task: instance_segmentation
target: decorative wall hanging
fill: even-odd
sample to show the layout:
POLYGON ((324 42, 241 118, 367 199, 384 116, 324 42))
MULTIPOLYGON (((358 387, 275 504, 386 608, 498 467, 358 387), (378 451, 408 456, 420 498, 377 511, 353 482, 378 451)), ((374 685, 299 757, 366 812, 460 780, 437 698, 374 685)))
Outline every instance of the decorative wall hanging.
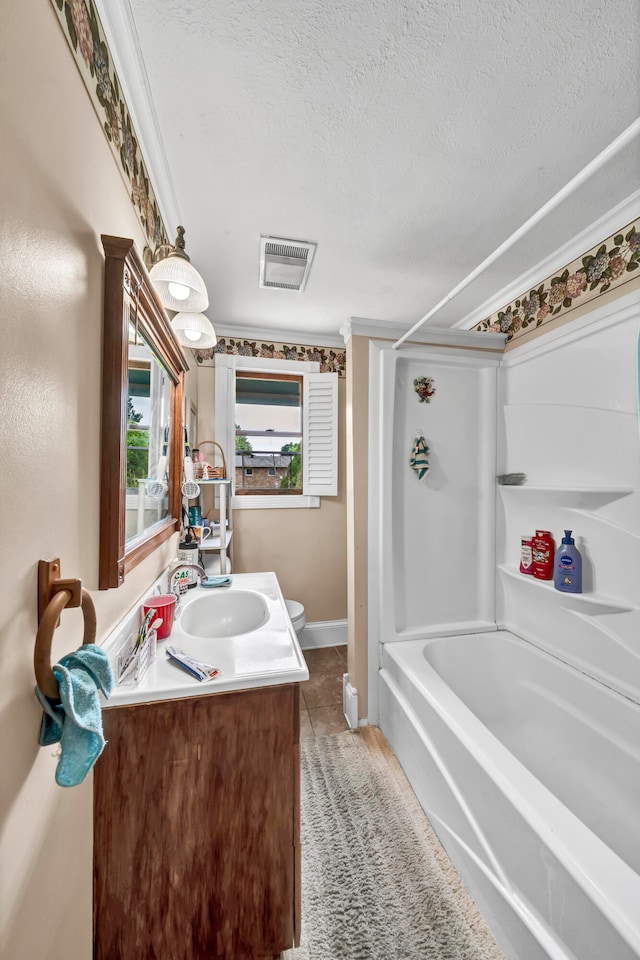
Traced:
POLYGON ((417 430, 409 462, 412 469, 416 471, 419 480, 421 480, 430 472, 430 465, 428 459, 430 453, 430 449, 427 444, 421 431, 417 430))
POLYGON ((346 374, 346 351, 324 347, 293 344, 274 343, 270 344, 220 337, 214 347, 206 350, 195 351, 195 357, 198 364, 212 359, 216 353, 273 359, 316 362, 320 363, 320 372, 334 372, 343 378, 346 374))
POLYGON ((418 395, 420 402, 430 402, 431 398, 436 392, 433 378, 425 377, 418 378, 413 381, 415 391, 418 395))
POLYGON ((132 204, 151 247, 168 242, 168 236, 139 146, 138 141, 105 38, 104 32, 92 0, 51 0, 88 93, 129 193, 132 204))
POLYGON ((470 329, 481 332, 498 332, 507 334, 507 342, 520 338, 531 330, 551 323, 558 317, 639 276, 636 272, 640 267, 640 220, 635 220, 598 246, 594 247, 581 258, 574 260, 563 270, 508 304, 470 329))

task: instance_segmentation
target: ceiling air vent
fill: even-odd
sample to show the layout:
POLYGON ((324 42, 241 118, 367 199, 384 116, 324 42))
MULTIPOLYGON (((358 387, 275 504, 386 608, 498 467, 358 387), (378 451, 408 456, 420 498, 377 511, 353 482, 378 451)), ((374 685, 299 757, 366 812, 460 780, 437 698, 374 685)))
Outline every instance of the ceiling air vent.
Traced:
POLYGON ((300 292, 304 290, 317 244, 307 242, 261 235, 260 242, 260 287, 292 290, 300 292))

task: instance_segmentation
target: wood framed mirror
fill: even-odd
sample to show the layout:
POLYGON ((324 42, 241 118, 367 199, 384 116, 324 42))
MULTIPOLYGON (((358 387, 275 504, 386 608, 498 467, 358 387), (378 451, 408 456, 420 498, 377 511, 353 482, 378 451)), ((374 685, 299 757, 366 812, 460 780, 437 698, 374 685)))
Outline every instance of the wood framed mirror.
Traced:
POLYGON ((179 528, 181 513, 181 493, 183 379, 189 365, 132 239, 102 235, 105 263, 103 335, 100 532, 99 589, 121 586, 127 572, 131 570, 179 528))

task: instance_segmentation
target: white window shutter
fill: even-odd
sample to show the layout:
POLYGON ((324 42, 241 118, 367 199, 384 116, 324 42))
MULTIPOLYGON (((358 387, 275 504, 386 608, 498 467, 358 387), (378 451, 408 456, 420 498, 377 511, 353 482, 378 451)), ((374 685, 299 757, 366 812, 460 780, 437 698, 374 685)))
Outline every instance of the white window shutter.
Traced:
MULTIPOLYGON (((232 355, 216 354, 215 359, 215 439, 221 446, 225 454, 227 465, 228 474, 232 481, 232 489, 235 489, 235 390, 236 356, 232 355)), ((192 442, 192 447, 199 440, 204 438, 195 438, 192 442)))
POLYGON ((304 373, 303 493, 310 496, 337 496, 338 490, 337 463, 338 433, 338 375, 334 373, 304 373))

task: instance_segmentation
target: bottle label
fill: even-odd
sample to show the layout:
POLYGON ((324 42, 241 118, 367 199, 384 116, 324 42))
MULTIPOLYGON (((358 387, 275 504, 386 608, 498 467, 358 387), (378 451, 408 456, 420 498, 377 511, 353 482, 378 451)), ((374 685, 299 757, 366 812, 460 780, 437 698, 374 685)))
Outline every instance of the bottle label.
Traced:
POLYGON ((532 540, 533 570, 533 576, 539 579, 552 579, 553 575, 553 560, 554 546, 550 535, 536 535, 532 540))
POLYGON ((521 542, 520 572, 525 573, 532 573, 532 566, 533 560, 531 539, 522 537, 521 542))

